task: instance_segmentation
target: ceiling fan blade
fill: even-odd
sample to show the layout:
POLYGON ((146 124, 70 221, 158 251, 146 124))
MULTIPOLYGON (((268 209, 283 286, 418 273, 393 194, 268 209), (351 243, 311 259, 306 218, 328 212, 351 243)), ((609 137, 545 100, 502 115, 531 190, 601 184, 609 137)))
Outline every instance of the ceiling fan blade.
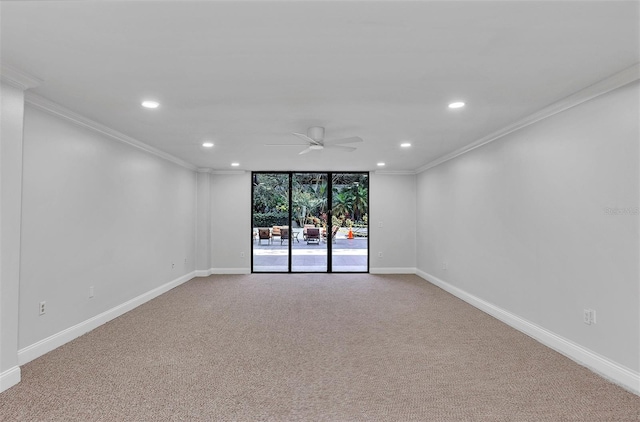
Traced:
POLYGON ((324 144, 327 145, 345 144, 352 143, 356 143, 363 142, 363 139, 359 137, 355 136, 356 137, 351 137, 339 139, 325 141, 324 144))
POLYGON ((339 149, 346 152, 352 152, 356 150, 358 148, 345 146, 339 145, 325 145, 326 148, 337 149, 339 149))
POLYGON ((264 144, 264 146, 294 146, 298 147, 303 146, 309 146, 306 144, 264 144))
POLYGON ((305 154, 313 150, 311 149, 313 148, 308 147, 310 148, 307 148, 299 153, 299 155, 305 154))
POLYGON ((306 142, 311 143, 309 144, 321 145, 321 142, 315 140, 311 138, 306 135, 298 133, 293 133, 293 135, 297 136, 302 139, 306 142))

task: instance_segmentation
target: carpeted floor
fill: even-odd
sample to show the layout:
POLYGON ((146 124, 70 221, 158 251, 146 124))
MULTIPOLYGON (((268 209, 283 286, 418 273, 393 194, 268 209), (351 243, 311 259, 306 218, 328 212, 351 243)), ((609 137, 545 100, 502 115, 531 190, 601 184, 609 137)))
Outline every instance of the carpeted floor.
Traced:
POLYGON ((184 420, 225 421, 640 421, 640 398, 615 385, 414 275, 318 274, 257 274, 253 275, 196 278, 175 289, 22 367, 22 382, 0 395, 0 421, 163 421, 184 420))

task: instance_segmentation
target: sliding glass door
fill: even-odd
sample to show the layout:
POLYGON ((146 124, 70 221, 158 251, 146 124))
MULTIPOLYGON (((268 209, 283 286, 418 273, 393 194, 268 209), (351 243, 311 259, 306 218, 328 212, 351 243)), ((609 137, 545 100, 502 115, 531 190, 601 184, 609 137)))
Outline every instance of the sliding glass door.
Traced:
POLYGON ((289 268, 289 244, 282 241, 280 227, 289 226, 289 204, 290 178, 288 173, 254 173, 252 178, 253 184, 252 197, 253 255, 252 253, 253 271, 266 272, 287 272, 289 268))
POLYGON ((333 229, 334 233, 332 245, 332 272, 359 272, 368 271, 368 204, 369 178, 367 173, 332 173, 332 200, 331 204, 333 229))
POLYGON ((292 213, 294 236, 291 241, 292 262, 291 271, 296 272, 327 272, 328 266, 328 244, 326 240, 326 232, 329 212, 328 205, 328 173, 292 173, 292 213))
POLYGON ((294 172, 253 172, 252 180, 252 272, 368 272, 368 173, 294 172))

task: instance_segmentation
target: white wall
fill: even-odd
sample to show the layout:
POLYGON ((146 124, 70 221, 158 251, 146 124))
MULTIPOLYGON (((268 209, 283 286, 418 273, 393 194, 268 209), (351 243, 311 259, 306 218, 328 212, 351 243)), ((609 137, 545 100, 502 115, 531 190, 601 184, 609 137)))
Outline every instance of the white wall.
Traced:
POLYGON ((197 173, 197 212, 196 241, 196 270, 198 276, 206 276, 210 275, 211 263, 211 207, 212 203, 211 194, 211 176, 209 172, 202 171, 197 173))
POLYGON ((251 250, 252 245, 251 230, 251 174, 239 173, 221 174, 217 173, 211 174, 211 260, 213 273, 249 273, 251 269, 251 250), (244 252, 244 258, 240 254, 244 252))
POLYGON ((637 374, 640 369, 640 339, 639 204, 639 86, 636 82, 541 121, 419 174, 417 190, 418 219, 417 267, 428 278, 435 278, 534 324, 637 374), (596 325, 583 324, 583 308, 597 310, 596 325), (622 215, 608 215, 606 208, 626 209, 622 215), (445 260, 449 269, 441 268, 445 260))
POLYGON ((194 271, 195 263, 196 173, 153 155, 41 111, 29 105, 25 110, 21 270, 19 312, 20 323, 19 345, 22 349, 194 271), (46 300, 47 313, 39 317, 37 304, 46 300), (94 286, 95 297, 89 298, 89 287, 94 286))
POLYGON ((22 171, 24 91, 4 83, 0 85, 1 97, 0 148, 0 340, 0 392, 20 381, 17 352, 18 336, 18 310, 20 255, 20 242, 22 171))
POLYGON ((370 273, 414 273, 416 266, 416 240, 417 232, 415 224, 416 218, 416 175, 401 175, 378 173, 370 173, 369 207, 370 257, 370 273), (378 254, 382 252, 382 258, 378 254))

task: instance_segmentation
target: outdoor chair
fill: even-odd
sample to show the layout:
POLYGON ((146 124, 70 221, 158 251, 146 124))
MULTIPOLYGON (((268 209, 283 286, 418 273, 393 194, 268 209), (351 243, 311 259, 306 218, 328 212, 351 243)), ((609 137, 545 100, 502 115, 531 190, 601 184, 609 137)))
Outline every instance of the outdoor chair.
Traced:
POLYGON ((271 236, 270 231, 267 227, 266 229, 259 229, 258 232, 258 245, 259 243, 260 245, 262 240, 266 240, 268 243, 268 245, 271 241, 271 236))
POLYGON ((280 230, 280 234, 281 246, 285 240, 289 240, 290 237, 289 232, 289 228, 287 227, 282 227, 280 230))
POLYGON ((314 228, 307 228, 306 237, 307 244, 312 243, 320 243, 320 231, 318 228, 312 227, 314 228))
MULTIPOLYGON (((332 227, 332 231, 331 238, 333 243, 335 243, 336 239, 336 235, 339 229, 339 226, 334 226, 332 227)), ((327 234, 325 229, 323 229, 322 236, 324 241, 326 242, 327 240, 327 234)))
POLYGON ((271 230, 271 234, 272 242, 275 237, 280 237, 281 235, 281 227, 279 226, 273 226, 271 230))
POLYGON ((303 229, 303 240, 307 240, 307 230, 310 228, 315 228, 315 225, 311 224, 304 224, 303 229))

